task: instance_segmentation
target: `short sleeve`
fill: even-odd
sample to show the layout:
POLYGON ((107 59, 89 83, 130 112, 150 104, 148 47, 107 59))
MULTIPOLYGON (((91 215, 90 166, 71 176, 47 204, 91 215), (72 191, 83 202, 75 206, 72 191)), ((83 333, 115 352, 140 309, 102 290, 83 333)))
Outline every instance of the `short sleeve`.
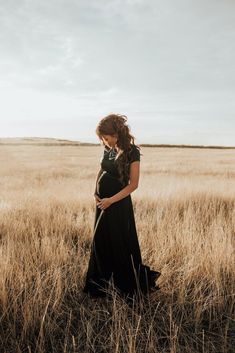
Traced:
POLYGON ((131 151, 130 154, 130 160, 129 158, 130 163, 134 162, 135 161, 140 161, 140 153, 139 149, 135 146, 133 146, 131 151))

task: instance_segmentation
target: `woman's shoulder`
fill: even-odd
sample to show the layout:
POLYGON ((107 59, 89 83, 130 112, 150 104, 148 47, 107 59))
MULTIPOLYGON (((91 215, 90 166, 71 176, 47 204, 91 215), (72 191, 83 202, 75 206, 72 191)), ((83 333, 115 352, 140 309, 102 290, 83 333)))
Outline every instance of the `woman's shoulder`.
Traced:
POLYGON ((130 145, 131 150, 138 150, 139 152, 140 148, 138 145, 133 144, 130 145))
POLYGON ((140 161, 140 150, 139 146, 132 144, 131 144, 128 155, 129 155, 129 158, 131 162, 136 161, 140 161))

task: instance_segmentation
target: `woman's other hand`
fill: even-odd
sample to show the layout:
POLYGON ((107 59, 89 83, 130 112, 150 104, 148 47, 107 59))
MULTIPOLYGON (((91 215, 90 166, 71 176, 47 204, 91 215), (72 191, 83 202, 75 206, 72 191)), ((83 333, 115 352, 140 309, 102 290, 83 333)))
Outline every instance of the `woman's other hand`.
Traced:
POLYGON ((98 204, 101 200, 97 194, 94 194, 94 198, 95 198, 96 205, 98 205, 98 204))
POLYGON ((104 199, 100 199, 100 200, 97 204, 97 205, 100 209, 104 210, 110 206, 112 205, 112 203, 111 198, 102 198, 104 199))

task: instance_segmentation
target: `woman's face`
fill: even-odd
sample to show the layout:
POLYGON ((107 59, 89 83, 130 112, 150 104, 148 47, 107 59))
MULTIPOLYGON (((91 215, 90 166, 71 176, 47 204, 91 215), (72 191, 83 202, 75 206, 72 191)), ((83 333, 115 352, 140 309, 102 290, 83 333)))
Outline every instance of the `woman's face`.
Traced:
POLYGON ((115 146, 117 141, 117 136, 115 135, 111 136, 113 135, 102 135, 102 139, 106 145, 107 144, 110 148, 111 146, 111 148, 115 146))

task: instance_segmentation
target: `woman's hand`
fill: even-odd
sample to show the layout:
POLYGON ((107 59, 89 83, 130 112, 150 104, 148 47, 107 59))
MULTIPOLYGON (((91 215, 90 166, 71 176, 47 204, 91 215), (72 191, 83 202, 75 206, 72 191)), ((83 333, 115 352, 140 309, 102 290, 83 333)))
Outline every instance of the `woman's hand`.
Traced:
POLYGON ((99 200, 101 200, 97 194, 94 194, 94 198, 95 198, 96 205, 99 204, 97 203, 101 201, 99 200))
POLYGON ((97 206, 101 209, 104 210, 109 207, 112 203, 111 199, 109 198, 103 198, 102 200, 101 198, 99 202, 97 202, 97 206))

